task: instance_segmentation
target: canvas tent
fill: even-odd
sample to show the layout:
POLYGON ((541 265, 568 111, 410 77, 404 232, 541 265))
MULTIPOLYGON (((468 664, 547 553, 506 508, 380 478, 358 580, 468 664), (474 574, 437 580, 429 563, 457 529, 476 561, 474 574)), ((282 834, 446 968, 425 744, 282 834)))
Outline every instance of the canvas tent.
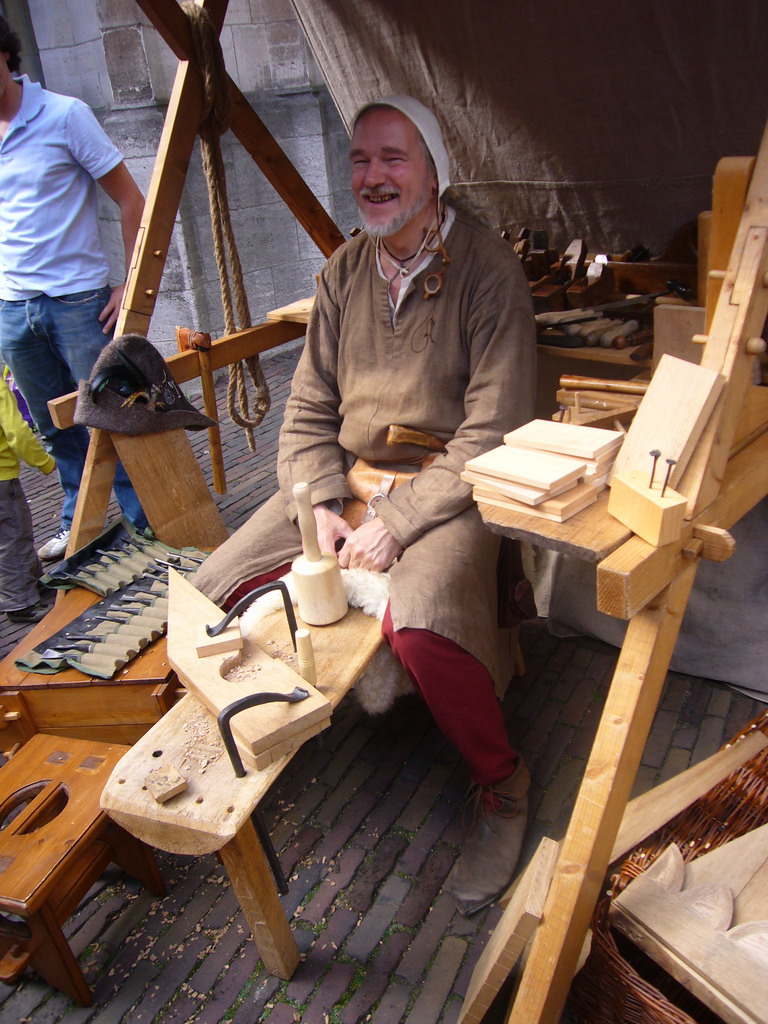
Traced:
POLYGON ((710 207, 712 173, 720 156, 756 153, 768 109, 768 77, 764 72, 768 41, 768 8, 757 0, 679 0, 675 4, 654 0, 608 4, 597 0, 575 3, 499 0, 414 3, 408 0, 292 0, 333 98, 347 125, 360 103, 389 93, 410 92, 432 107, 444 127, 456 182, 467 182, 472 195, 491 206, 496 224, 545 227, 561 249, 574 237, 584 237, 591 249, 619 251, 640 242, 658 254, 675 229, 710 207))

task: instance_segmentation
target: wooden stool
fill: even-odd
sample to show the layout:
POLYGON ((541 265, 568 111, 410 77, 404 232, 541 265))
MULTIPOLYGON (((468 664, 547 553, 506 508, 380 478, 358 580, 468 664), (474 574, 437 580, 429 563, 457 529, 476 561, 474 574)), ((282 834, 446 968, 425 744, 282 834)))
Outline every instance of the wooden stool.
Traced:
POLYGON ((111 821, 100 807, 102 789, 116 764, 129 748, 125 746, 36 734, 0 771, 0 980, 12 984, 28 966, 81 1005, 91 1005, 92 993, 60 928, 108 864, 113 861, 159 896, 165 891, 152 851, 111 821))

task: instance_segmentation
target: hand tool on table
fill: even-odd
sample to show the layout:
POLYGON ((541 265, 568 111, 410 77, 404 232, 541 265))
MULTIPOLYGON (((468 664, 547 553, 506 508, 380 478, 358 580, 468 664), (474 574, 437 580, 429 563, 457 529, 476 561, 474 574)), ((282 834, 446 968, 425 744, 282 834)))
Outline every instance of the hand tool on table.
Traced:
POLYGON ((101 678, 109 678, 126 665, 132 658, 121 655, 107 656, 86 653, 81 655, 72 666, 87 674, 92 673, 101 678))
POLYGON ((106 597, 125 586, 125 582, 106 572, 96 573, 79 567, 77 571, 69 577, 75 584, 81 584, 101 595, 106 597))
POLYGON ((129 553, 127 549, 120 549, 126 553, 121 554, 113 550, 97 549, 96 553, 102 556, 102 561, 106 558, 112 563, 133 571, 138 576, 143 575, 144 571, 151 560, 146 557, 129 553))
POLYGON ((393 424, 388 427, 386 442, 388 446, 403 444, 410 444, 425 447, 430 451, 445 452, 445 444, 439 439, 430 434, 414 428, 393 424))
POLYGON ((139 624, 144 622, 151 623, 156 623, 164 627, 167 620, 166 614, 160 609, 156 610, 151 606, 144 606, 140 609, 128 609, 117 606, 113 606, 109 610, 104 612, 104 617, 108 620, 110 619, 114 621, 139 624))
POLYGON ((148 595, 140 594, 124 594, 119 599, 119 606, 118 610, 127 606, 138 606, 137 611, 141 608, 152 608, 159 612, 167 614, 169 603, 167 597, 152 597, 148 595))
POLYGON ((157 558, 159 559, 155 559, 155 564, 165 570, 171 568, 180 573, 188 573, 196 571, 197 567, 196 565, 192 566, 187 566, 157 558))
POLYGON ((124 656, 130 659, 136 656, 143 647, 134 636, 121 642, 116 638, 103 640, 97 639, 88 641, 87 637, 83 636, 70 643, 64 644, 57 644, 44 650, 41 656, 45 658, 62 658, 71 652, 79 652, 103 654, 108 657, 114 655, 120 657, 124 656))
POLYGON ((143 572, 132 568, 128 565, 121 565, 111 560, 105 560, 103 559, 97 562, 91 562, 88 566, 89 571, 106 572, 115 579, 120 581, 120 587, 127 586, 142 577, 143 572))
POLYGON ((316 523, 312 506, 309 484, 304 481, 294 484, 293 493, 298 509, 298 523, 302 539, 303 554, 297 557, 292 564, 292 571, 298 602, 299 615, 308 625, 326 625, 337 621, 345 615, 348 605, 337 557, 332 553, 322 553, 319 548, 316 523))
POLYGON ((142 605, 136 608, 132 608, 121 606, 116 606, 109 610, 117 618, 121 618, 128 622, 132 622, 138 624, 145 622, 156 623, 164 628, 167 623, 167 609, 157 608, 153 605, 142 605))
POLYGON ((125 612, 130 617, 125 620, 135 625, 141 625, 144 623, 149 623, 159 628, 164 632, 167 627, 167 610, 155 609, 151 606, 142 606, 135 608, 126 608, 125 612))
POLYGON ((109 615, 105 615, 100 617, 102 621, 114 623, 115 627, 114 633, 124 633, 136 637, 146 637, 151 641, 159 638, 163 633, 165 629, 165 625, 161 625, 157 620, 148 621, 142 625, 135 621, 135 617, 123 618, 116 618, 109 615))
POLYGON ((90 620, 89 625, 92 621, 93 627, 83 638, 92 640, 118 638, 127 640, 132 643, 137 643, 142 649, 150 643, 153 638, 149 636, 145 630, 140 632, 129 622, 101 617, 97 620, 90 620))
POLYGON ((638 320, 630 320, 628 321, 621 321, 615 326, 603 332, 599 339, 600 346, 608 348, 613 347, 615 342, 622 338, 627 338, 632 336, 638 331, 640 326, 638 320))

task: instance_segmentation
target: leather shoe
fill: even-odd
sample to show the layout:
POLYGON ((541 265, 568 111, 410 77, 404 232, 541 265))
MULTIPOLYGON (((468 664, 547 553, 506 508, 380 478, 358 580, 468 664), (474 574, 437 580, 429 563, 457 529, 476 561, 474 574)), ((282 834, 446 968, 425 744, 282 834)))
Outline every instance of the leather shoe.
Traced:
POLYGON ((514 773, 506 779, 491 786, 474 786, 469 799, 474 805, 473 821, 459 857, 443 885, 444 890, 451 893, 460 912, 468 916, 485 907, 506 890, 514 876, 527 825, 528 805, 527 795, 530 783, 530 774, 521 759, 514 773), (495 805, 495 811, 489 810, 488 803, 495 805))

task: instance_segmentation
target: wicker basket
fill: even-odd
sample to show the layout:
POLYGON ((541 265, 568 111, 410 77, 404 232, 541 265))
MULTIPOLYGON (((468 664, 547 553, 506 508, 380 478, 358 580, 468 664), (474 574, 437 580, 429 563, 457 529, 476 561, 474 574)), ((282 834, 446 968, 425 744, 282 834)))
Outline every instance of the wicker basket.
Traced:
MULTIPOLYGON (((598 905, 592 923, 592 946, 588 959, 574 981, 571 993, 571 1010, 580 1024, 720 1024, 720 1019, 640 951, 612 928, 608 919, 610 901, 635 877, 647 868, 673 842, 680 846, 685 861, 689 861, 768 822, 768 752, 766 748, 714 787, 632 851, 612 879, 610 892, 598 905)), ((732 743, 757 728, 768 735, 768 711, 764 711, 735 737, 732 743)))

